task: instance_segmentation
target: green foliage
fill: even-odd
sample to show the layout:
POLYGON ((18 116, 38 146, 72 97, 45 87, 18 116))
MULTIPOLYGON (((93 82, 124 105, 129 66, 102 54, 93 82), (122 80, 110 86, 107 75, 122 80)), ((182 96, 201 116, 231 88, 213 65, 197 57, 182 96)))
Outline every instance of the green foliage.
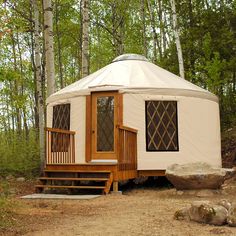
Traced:
POLYGON ((29 177, 36 176, 39 172, 39 166, 40 162, 39 157, 39 149, 38 142, 36 139, 36 133, 32 130, 30 133, 29 139, 27 140, 22 136, 15 133, 0 133, 1 142, 0 145, 0 170, 1 176, 6 176, 10 174, 17 176, 24 176, 29 177))
MULTIPOLYGON (((39 168, 39 149, 37 129, 37 105, 36 86, 33 67, 33 47, 34 43, 32 15, 32 8, 29 1, 22 0, 16 1, 0 1, 0 82, 4 84, 0 92, 0 176, 9 174, 30 176, 36 174, 39 168)), ((181 0, 176 2, 176 6, 180 37, 183 54, 186 79, 216 94, 219 98, 220 102, 221 122, 223 130, 236 125, 236 2, 232 1, 219 1, 181 0)), ((164 0, 157 1, 149 0, 153 15, 153 20, 147 6, 147 1, 145 0, 143 11, 141 6, 142 0, 105 0, 97 1, 90 1, 90 28, 89 32, 90 50, 90 74, 109 63, 120 53, 138 53, 143 54, 147 51, 147 56, 150 61, 155 61, 160 66, 176 74, 179 72, 176 48, 173 32, 170 1, 164 0), (153 24, 157 34, 157 58, 154 58, 154 49, 153 24)), ((57 88, 60 89, 60 72, 61 70, 65 86, 81 78, 82 21, 81 16, 81 2, 76 0, 55 0, 53 5, 54 21, 54 41, 56 80, 57 88)), ((40 38, 42 69, 42 87, 45 100, 45 65, 43 33, 41 27, 40 38)), ((38 1, 40 12, 40 24, 43 24, 42 2, 38 1)))

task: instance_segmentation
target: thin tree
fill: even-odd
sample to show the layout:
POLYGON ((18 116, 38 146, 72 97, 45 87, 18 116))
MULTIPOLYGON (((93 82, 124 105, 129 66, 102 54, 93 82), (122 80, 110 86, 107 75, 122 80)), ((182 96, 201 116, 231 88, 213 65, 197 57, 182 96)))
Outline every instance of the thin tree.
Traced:
POLYGON ((39 118, 39 133, 40 151, 41 169, 43 171, 45 158, 44 159, 45 153, 45 148, 44 127, 44 102, 42 88, 42 82, 41 67, 40 46, 39 18, 39 12, 37 0, 31 0, 32 2, 34 14, 33 16, 34 24, 34 54, 35 68, 34 66, 36 77, 36 84, 37 98, 38 105, 37 103, 38 108, 39 118))
MULTIPOLYGON (((155 22, 154 12, 153 12, 150 0, 147 0, 147 5, 150 16, 151 24, 153 39, 153 52, 154 60, 153 60, 156 65, 157 63, 157 54, 158 40, 158 36, 156 31, 155 22)), ((160 57, 161 57, 161 53, 160 53, 160 57)), ((160 49, 159 51, 160 52, 160 49)))
POLYGON ((146 20, 145 5, 145 0, 141 0, 141 14, 142 26, 142 30, 143 46, 143 52, 145 57, 147 57, 147 46, 146 31, 146 20))
POLYGON ((173 27, 175 39, 176 46, 177 50, 179 66, 179 71, 180 77, 185 78, 184 73, 185 75, 184 68, 183 58, 181 44, 179 34, 178 28, 177 19, 176 9, 175 0, 172 0, 170 1, 171 5, 172 15, 173 23, 173 27))
POLYGON ((82 78, 88 75, 89 75, 89 0, 82 0, 82 78))
POLYGON ((55 2, 55 12, 56 30, 55 29, 56 33, 57 46, 58 52, 58 70, 60 81, 60 88, 62 89, 64 86, 63 74, 62 57, 62 51, 60 35, 59 28, 59 1, 57 0, 55 2))
POLYGON ((53 18, 52 5, 51 0, 43 0, 44 18, 44 32, 45 46, 46 66, 47 89, 47 96, 49 96, 54 93, 55 89, 55 72, 54 57, 53 38, 53 18))

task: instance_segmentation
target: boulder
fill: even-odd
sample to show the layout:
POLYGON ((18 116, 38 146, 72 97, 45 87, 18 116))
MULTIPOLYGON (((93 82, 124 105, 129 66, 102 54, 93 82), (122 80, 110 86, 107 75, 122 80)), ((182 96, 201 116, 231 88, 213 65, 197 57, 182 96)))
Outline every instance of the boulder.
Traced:
POLYGON ((220 205, 224 207, 229 211, 229 209, 230 209, 232 205, 231 202, 227 201, 229 200, 224 199, 220 200, 217 204, 218 205, 220 205))
POLYGON ((209 202, 205 201, 196 201, 195 203, 194 201, 188 211, 190 220, 193 221, 200 223, 203 223, 215 225, 222 225, 226 224, 227 220, 228 212, 226 208, 222 206, 218 205, 210 204, 209 202))
POLYGON ((176 211, 174 215, 174 219, 179 220, 190 220, 189 213, 189 208, 185 207, 183 208, 182 208, 176 211))
POLYGON ((203 163, 199 162, 197 163, 191 163, 182 165, 178 164, 176 164, 169 166, 166 170, 166 176, 169 181, 174 185, 176 189, 180 190, 187 189, 217 189, 223 184, 227 171, 221 168, 215 168, 206 163, 203 163))
POLYGON ((236 205, 234 205, 230 207, 227 219, 227 222, 229 226, 236 227, 236 205))

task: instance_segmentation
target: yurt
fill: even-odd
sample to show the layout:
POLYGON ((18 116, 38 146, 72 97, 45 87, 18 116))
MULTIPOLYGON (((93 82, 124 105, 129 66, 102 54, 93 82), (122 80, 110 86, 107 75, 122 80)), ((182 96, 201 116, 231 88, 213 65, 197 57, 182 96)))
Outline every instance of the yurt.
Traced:
POLYGON ((157 176, 164 175, 167 167, 175 163, 182 164, 198 162, 205 162, 215 167, 221 167, 219 103, 217 96, 197 86, 150 62, 143 56, 135 54, 124 54, 114 59, 110 64, 90 75, 64 88, 50 96, 47 100, 47 123, 46 134, 47 144, 45 170, 45 176, 40 179, 42 184, 38 186, 39 191, 46 188, 90 188, 100 189, 107 194, 113 182, 113 191, 118 191, 118 181, 132 179, 141 176, 157 176), (92 184, 86 186, 82 184, 83 180, 88 178, 92 184), (63 180, 72 181, 67 185, 63 184, 63 180), (55 184, 59 178, 61 184, 55 184))

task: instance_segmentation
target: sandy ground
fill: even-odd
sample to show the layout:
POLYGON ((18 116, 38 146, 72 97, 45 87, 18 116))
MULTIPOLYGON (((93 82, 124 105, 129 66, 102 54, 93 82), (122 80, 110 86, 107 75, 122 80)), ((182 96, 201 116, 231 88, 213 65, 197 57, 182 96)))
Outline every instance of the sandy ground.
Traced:
POLYGON ((174 194, 174 189, 142 188, 144 189, 134 189, 127 191, 122 195, 109 195, 90 200, 19 200, 22 206, 18 208, 17 218, 20 223, 17 231, 13 230, 4 233, 4 235, 50 236, 69 235, 80 235, 84 236, 93 235, 101 236, 108 235, 128 235, 139 235, 182 236, 189 236, 228 235, 232 236, 236 234, 236 228, 232 228, 227 226, 218 226, 204 225, 193 222, 179 221, 172 219, 176 210, 189 204, 195 200, 208 200, 217 201, 220 199, 227 199, 236 201, 234 196, 223 197, 222 195, 218 195, 211 197, 200 198, 193 196, 181 196, 174 194))

